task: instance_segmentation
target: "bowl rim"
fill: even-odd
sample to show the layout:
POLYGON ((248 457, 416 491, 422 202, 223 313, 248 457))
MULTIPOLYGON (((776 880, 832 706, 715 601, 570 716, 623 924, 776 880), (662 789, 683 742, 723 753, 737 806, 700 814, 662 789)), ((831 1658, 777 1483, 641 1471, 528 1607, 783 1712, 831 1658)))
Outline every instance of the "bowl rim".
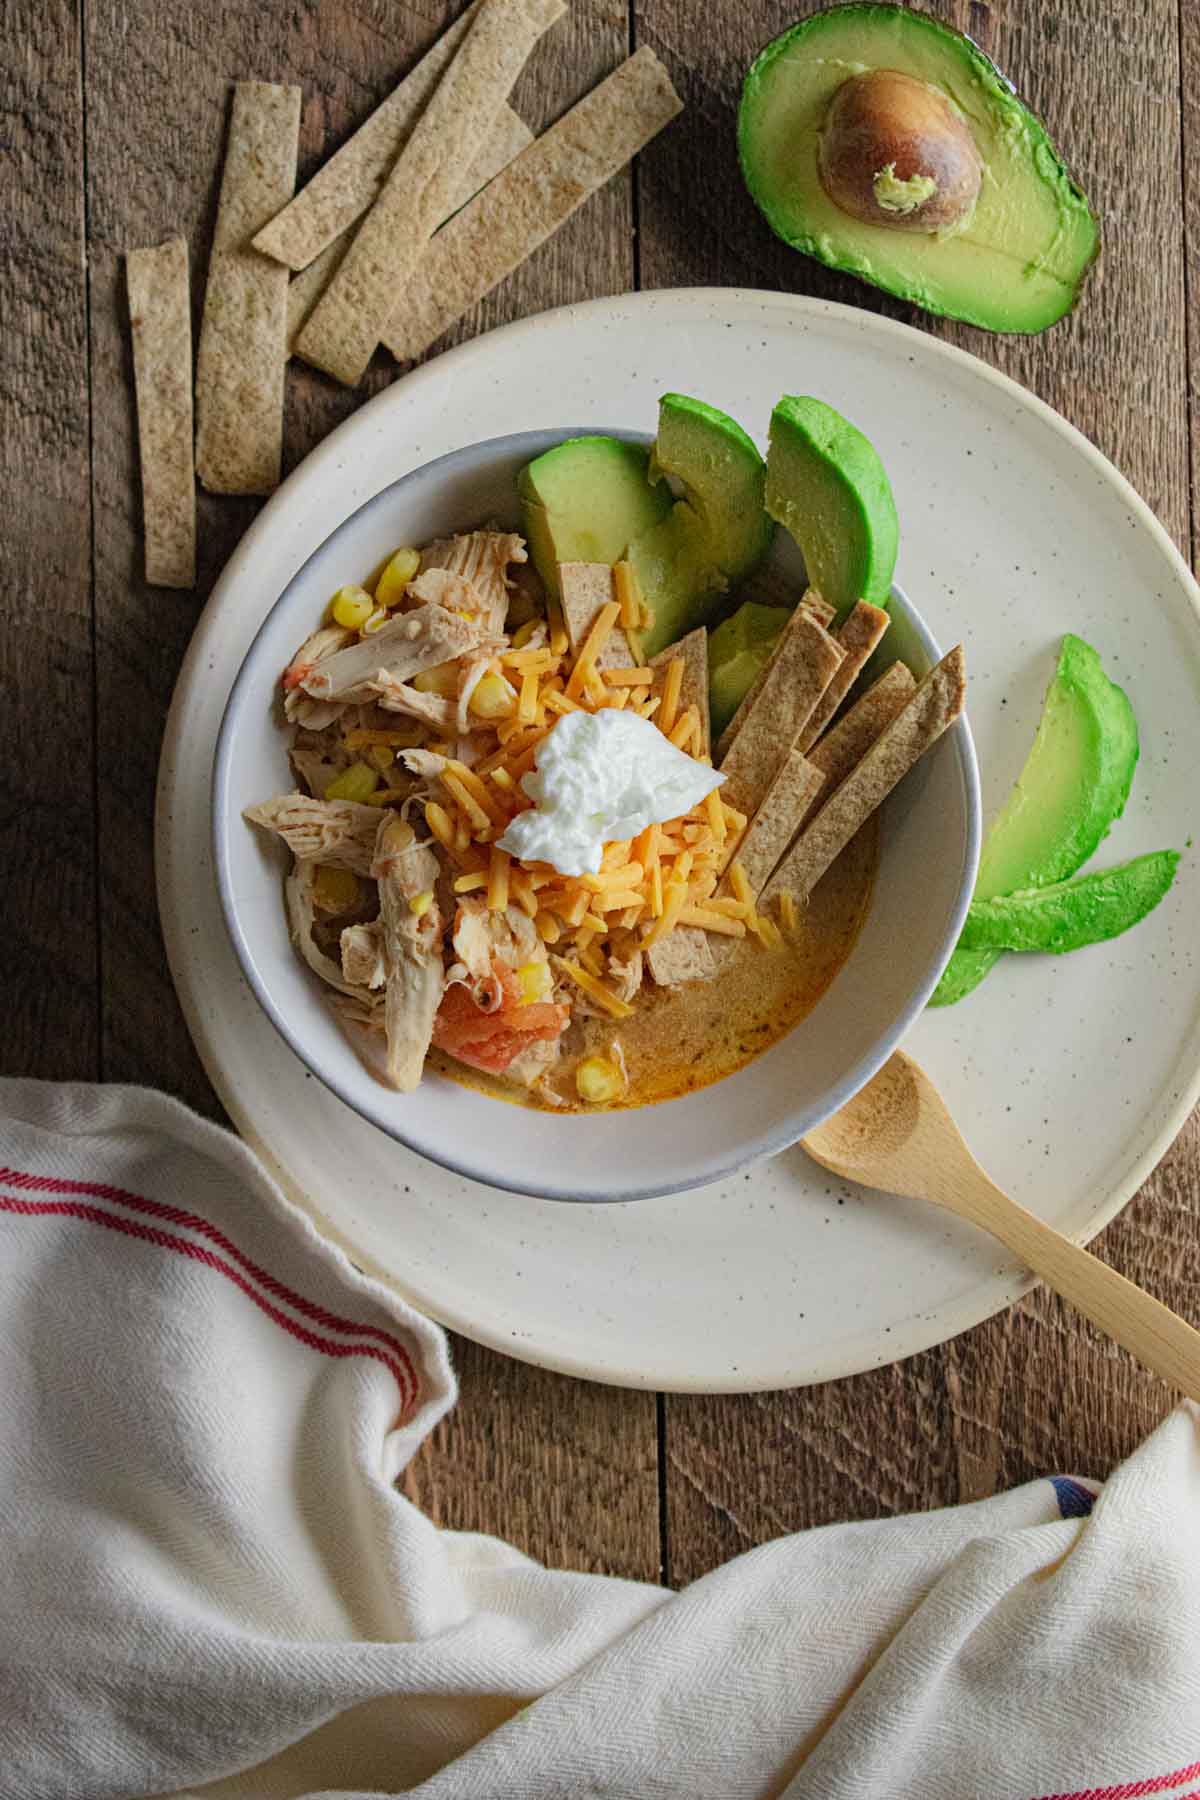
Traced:
MULTIPOLYGON (((936 951, 891 1026, 823 1096, 818 1113, 795 1114, 699 1171, 675 1181, 616 1185, 610 1176, 603 1191, 576 1180, 570 1188, 537 1178, 510 1179, 469 1160, 416 1141, 399 1124, 385 1123, 367 1103, 375 1080, 364 1068, 361 1081, 352 1085, 328 1068, 272 997, 241 924, 223 826, 229 815, 236 721, 258 671, 253 668, 256 652, 273 619, 311 567, 336 541, 408 485, 490 452, 532 457, 576 437, 604 436, 642 445, 653 444, 653 434, 622 427, 591 425, 539 428, 475 441, 418 465, 370 496, 336 525, 295 570, 266 611, 246 649, 223 707, 213 753, 210 828, 215 878, 221 911, 243 978, 279 1035, 311 1074, 375 1129, 461 1178, 522 1195, 572 1204, 614 1204, 678 1193, 724 1179, 782 1151, 842 1107, 873 1077, 903 1040, 929 1000, 957 942, 973 892, 982 841, 982 800, 978 762, 965 709, 944 736, 954 750, 963 792, 966 830, 960 882, 951 913, 936 951)), ((944 654, 924 620, 901 587, 891 586, 931 666, 944 654)))

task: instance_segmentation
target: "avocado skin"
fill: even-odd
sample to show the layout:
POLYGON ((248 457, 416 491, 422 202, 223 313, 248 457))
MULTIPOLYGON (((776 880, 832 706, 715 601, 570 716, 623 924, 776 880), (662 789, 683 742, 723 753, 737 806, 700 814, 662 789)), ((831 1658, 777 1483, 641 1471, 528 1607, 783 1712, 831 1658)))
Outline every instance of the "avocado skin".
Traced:
MULTIPOLYGON (((986 838, 975 889, 976 902, 1062 883, 1085 864, 1121 814, 1127 801, 1139 754, 1137 724, 1127 696, 1104 672, 1097 651, 1069 632, 1064 638, 1056 672, 1048 690, 1041 722, 1024 769, 986 838), (1069 805, 1066 791, 1058 790, 1058 816, 1049 816, 1037 797, 1042 788, 1054 789, 1064 744, 1075 731, 1075 748, 1082 763, 1069 805), (1027 819, 1042 842, 1029 838, 1027 819)), ((970 994, 995 964, 1001 949, 969 949, 959 942, 929 1002, 932 1007, 953 1004, 970 994)))
POLYGON ((1160 902, 1171 887, 1180 859, 1180 852, 1166 850, 1147 854, 1114 868, 1082 876, 1038 890, 1033 889, 989 901, 972 902, 960 941, 965 949, 1064 954, 1118 936, 1147 916, 1160 902))
POLYGON ((783 396, 775 406, 771 419, 765 495, 766 511, 789 531, 804 555, 809 582, 836 611, 839 621, 859 599, 887 608, 899 543, 898 517, 890 483, 875 447, 856 427, 826 403, 810 396, 783 396))
MULTIPOLYGON (((1099 253, 1099 230, 1089 204, 1040 121, 1017 96, 1011 83, 970 38, 928 13, 910 7, 854 0, 849 4, 830 6, 795 24, 764 47, 745 76, 738 117, 738 148, 742 175, 753 200, 776 235, 798 251, 936 315, 951 317, 992 332, 1035 333, 1050 327, 1078 304, 1087 276, 1099 253), (1051 191, 1061 216, 1078 224, 1087 245, 1071 278, 1039 308, 1024 313, 1005 292, 1005 255, 997 250, 991 275, 975 292, 953 299, 937 291, 938 268, 921 272, 917 262, 907 279, 898 271, 887 275, 872 265, 870 251, 855 243, 855 233, 827 216, 799 222, 793 169, 790 190, 761 167, 757 144, 759 111, 763 108, 775 62, 803 55, 811 47, 815 56, 820 35, 843 22, 879 32, 879 67, 899 67, 920 77, 920 39, 934 40, 947 57, 953 56, 962 77, 981 102, 1003 118, 1020 121, 1028 136, 1028 175, 1051 191), (906 33, 913 51, 910 68, 896 52, 896 36, 906 33)), ((877 253, 901 265, 905 260, 903 248, 877 253)), ((810 183, 824 195, 814 157, 810 183)))

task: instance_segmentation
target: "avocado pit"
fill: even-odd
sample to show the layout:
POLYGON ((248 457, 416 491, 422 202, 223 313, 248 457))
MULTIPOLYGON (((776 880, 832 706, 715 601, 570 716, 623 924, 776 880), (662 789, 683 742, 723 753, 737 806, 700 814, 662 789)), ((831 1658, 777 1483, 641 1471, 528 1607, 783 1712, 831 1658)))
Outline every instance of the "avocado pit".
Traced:
POLYGON ((895 231, 934 233, 960 227, 973 211, 981 186, 982 162, 969 129, 939 90, 898 70, 881 68, 850 77, 834 92, 819 142, 818 157, 820 180, 830 200, 850 217, 895 231))

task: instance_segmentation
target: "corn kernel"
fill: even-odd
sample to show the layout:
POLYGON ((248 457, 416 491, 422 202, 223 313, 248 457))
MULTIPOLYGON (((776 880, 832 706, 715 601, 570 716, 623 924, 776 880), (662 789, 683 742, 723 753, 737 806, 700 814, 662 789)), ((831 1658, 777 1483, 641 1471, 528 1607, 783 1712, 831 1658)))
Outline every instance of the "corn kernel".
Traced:
POLYGON ((467 709, 477 717, 489 720, 509 717, 514 713, 515 699, 511 685, 501 676, 495 673, 486 673, 481 677, 472 694, 467 709))
POLYGON ((518 628, 512 638, 512 648, 518 650, 526 646, 529 642, 538 626, 542 621, 537 618, 531 618, 518 628))
POLYGON ((548 963, 544 961, 532 961, 518 968, 516 974, 520 990, 520 1003, 524 1005, 540 1002, 548 997, 553 987, 553 980, 548 963))
POLYGON ((408 903, 410 911, 414 917, 420 918, 429 910, 433 903, 434 897, 432 890, 426 890, 410 897, 408 903))
POLYGON ((623 1090, 624 1084, 621 1072, 614 1062, 603 1056, 592 1056, 583 1059, 576 1068, 575 1079, 577 1091, 582 1099, 589 1104, 604 1104, 618 1098, 623 1090))
POLYGON ((318 911, 336 915, 349 911, 357 905, 361 892, 357 876, 349 870, 322 864, 315 872, 312 888, 312 898, 314 906, 318 911))
POLYGON ((433 694, 452 699, 457 696, 459 674, 457 662, 451 661, 416 673, 412 678, 412 686, 419 691, 433 694))
POLYGON ((381 773, 389 769, 395 762, 395 750, 389 746, 382 744, 373 744, 366 749, 364 759, 367 763, 381 773))
POLYGON ((393 554, 380 576, 376 586, 375 599, 377 604, 384 607, 395 607, 402 600, 409 584, 416 575, 420 565, 420 553, 411 547, 402 547, 393 554))
POLYGON ((377 772, 364 762, 356 762, 331 781, 326 789, 326 799, 366 803, 374 793, 378 784, 377 772))
POLYGON ((374 603, 369 593, 361 586, 351 584, 338 589, 330 602, 329 613, 333 622, 345 629, 360 630, 374 611, 374 603))

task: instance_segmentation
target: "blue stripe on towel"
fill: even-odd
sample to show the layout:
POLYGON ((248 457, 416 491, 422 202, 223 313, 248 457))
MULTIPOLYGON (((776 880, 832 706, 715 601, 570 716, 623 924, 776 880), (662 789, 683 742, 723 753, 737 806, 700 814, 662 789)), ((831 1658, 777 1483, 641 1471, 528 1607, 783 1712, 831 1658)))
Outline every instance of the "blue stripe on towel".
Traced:
POLYGON ((1055 1491, 1061 1515, 1064 1519, 1079 1518, 1089 1516, 1094 1506, 1095 1496, 1077 1482, 1067 1477, 1050 1477, 1050 1481, 1055 1491))

